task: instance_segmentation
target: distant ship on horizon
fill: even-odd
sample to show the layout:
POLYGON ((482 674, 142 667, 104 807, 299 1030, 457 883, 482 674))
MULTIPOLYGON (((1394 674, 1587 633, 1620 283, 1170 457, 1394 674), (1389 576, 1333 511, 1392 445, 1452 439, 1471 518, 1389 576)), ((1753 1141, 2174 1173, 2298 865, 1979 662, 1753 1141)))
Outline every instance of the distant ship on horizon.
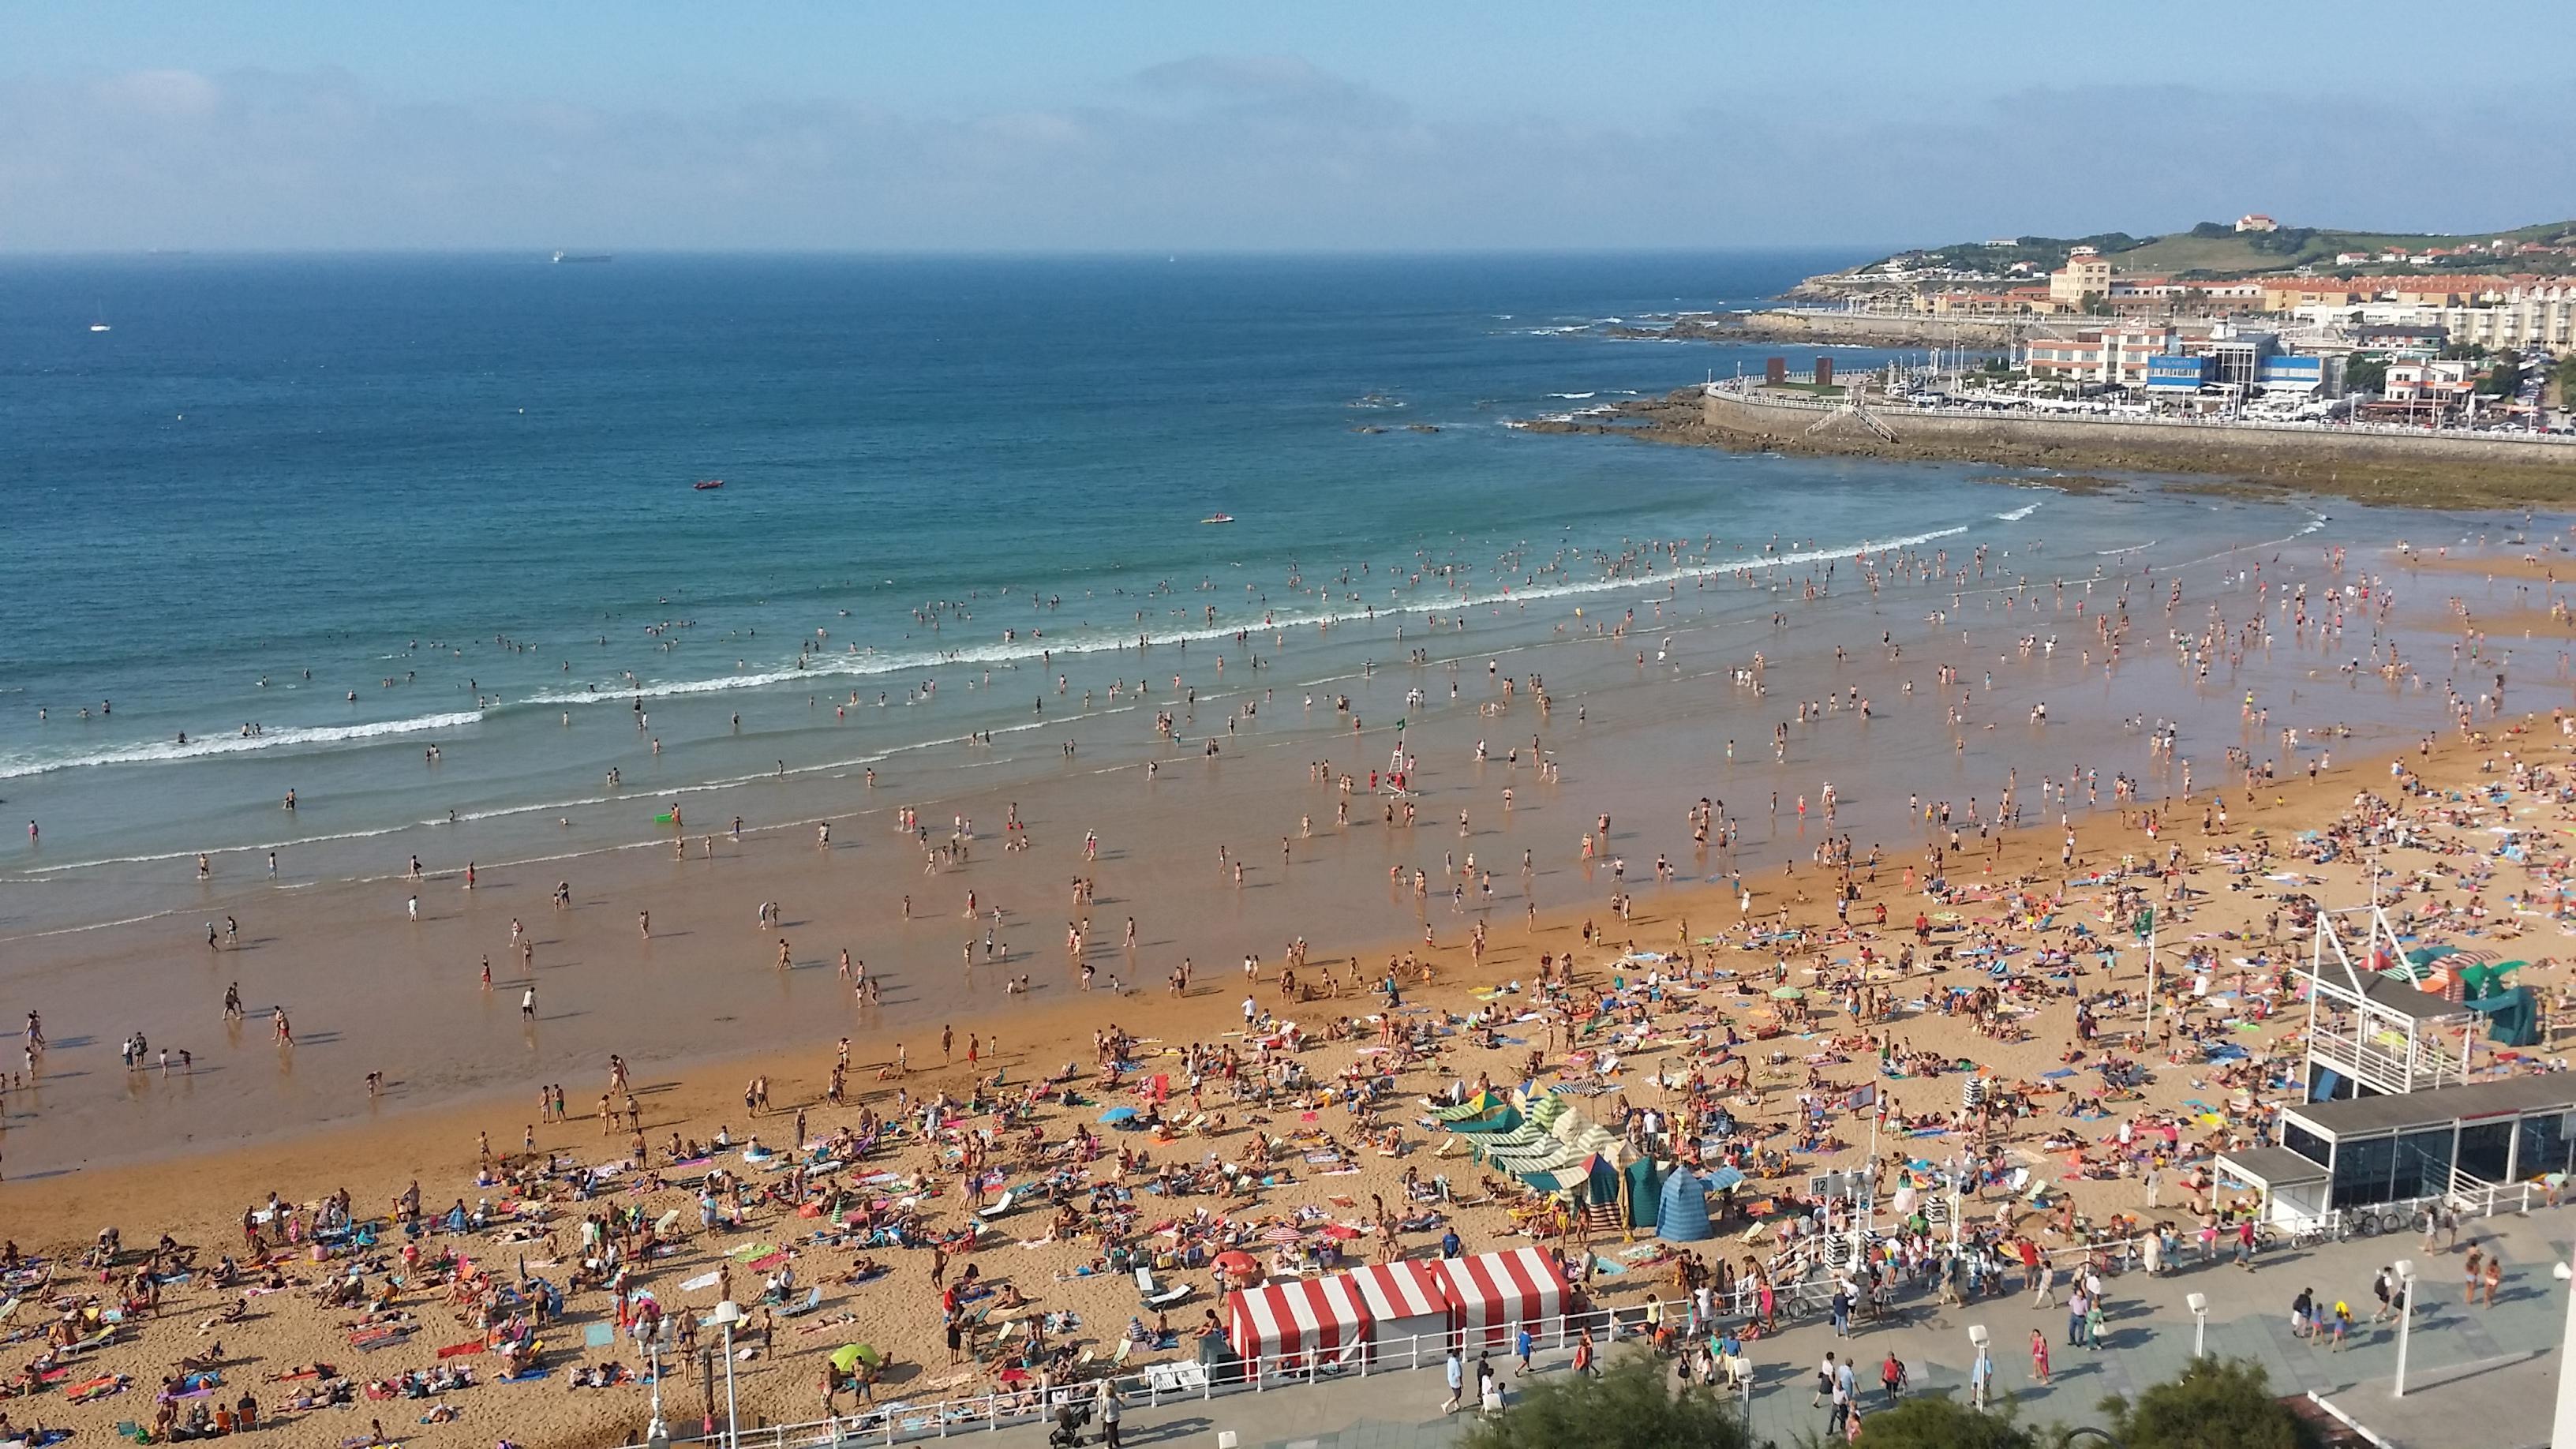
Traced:
POLYGON ((592 254, 574 253, 558 250, 553 253, 551 259, 554 264, 595 263, 607 263, 614 259, 610 254, 592 254))

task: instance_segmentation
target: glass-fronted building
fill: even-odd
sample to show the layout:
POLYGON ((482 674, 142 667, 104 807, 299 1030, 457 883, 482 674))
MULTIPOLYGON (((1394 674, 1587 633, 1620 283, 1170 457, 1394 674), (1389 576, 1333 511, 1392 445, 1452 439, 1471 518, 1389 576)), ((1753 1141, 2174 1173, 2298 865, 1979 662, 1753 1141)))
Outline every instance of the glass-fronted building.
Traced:
POLYGON ((2547 1073, 2392 1095, 2376 1095, 2284 1107, 2280 1118, 2279 1145, 2219 1154, 2220 1173, 2265 1195, 2267 1220, 2294 1221, 2323 1214, 2437 1196, 2469 1184, 2509 1184, 2569 1171, 2576 1142, 2576 1073, 2547 1073))

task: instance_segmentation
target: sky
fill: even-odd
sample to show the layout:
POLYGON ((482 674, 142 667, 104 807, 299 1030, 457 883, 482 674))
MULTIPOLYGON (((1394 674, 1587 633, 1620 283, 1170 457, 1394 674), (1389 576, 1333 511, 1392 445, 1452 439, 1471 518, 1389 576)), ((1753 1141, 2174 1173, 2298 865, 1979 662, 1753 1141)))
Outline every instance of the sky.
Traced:
POLYGON ((2419 3, 2136 4, 1662 3, 1159 3, 1155 0, 717 5, 270 0, 228 5, 86 1, 0 7, 0 251, 463 249, 1097 252, 1552 250, 1935 243, 2009 234, 2152 233, 2261 210, 2287 222, 2410 230, 2482 230, 2576 216, 2564 121, 2576 96, 2576 26, 2495 18, 2426 70, 2419 3))

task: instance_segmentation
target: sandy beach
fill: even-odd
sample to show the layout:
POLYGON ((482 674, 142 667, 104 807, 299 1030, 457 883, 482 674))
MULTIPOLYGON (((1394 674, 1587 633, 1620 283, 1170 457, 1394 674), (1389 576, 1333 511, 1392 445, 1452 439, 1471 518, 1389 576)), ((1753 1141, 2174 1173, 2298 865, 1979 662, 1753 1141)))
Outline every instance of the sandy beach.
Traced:
MULTIPOLYGON (((668 842, 569 862, 442 863, 424 880, 270 889, 236 856, 208 883, 215 942, 175 940, 166 920, 42 938, 33 988, 123 1002, 130 1017, 45 1007, 37 1083, 7 1093, 0 1204, 17 1249, 50 1260, 13 1283, 11 1381, 68 1309, 119 1307, 126 1322, 39 1393, 0 1404, 17 1425, 149 1424, 162 1376, 222 1340, 221 1401, 347 1379, 348 1407, 314 1410, 340 1436, 606 1445, 641 1432, 642 1387, 569 1388, 577 1371, 638 1357, 613 1331, 617 1289, 702 1313, 722 1289, 750 1304, 783 1268, 805 1315, 754 1310, 763 1351, 741 1367, 746 1418, 815 1417, 825 1353, 861 1341, 885 1350, 880 1400, 984 1387, 990 1365, 949 1365, 926 1245, 961 1230, 1005 1186, 1058 1174, 1113 1190, 1002 1216, 947 1260, 994 1287, 987 1324, 1061 1314, 1049 1343, 1106 1359, 1139 1305, 1123 1275, 1081 1272, 1116 1246, 1226 1247, 1290 1220, 1373 1252, 1381 1201, 1396 1251, 1421 1255, 1451 1226, 1474 1248, 1526 1231, 1467 1157, 1443 1153, 1417 1102, 1455 1081, 1597 1078, 1596 1109, 1668 1104, 1667 1074, 1754 1074, 1744 1131, 1768 1189, 1859 1153, 1856 1111, 1801 1150, 1799 1101, 1863 1082, 1881 1053, 1890 1115, 1954 1114, 1963 1058, 2030 1108, 1998 1144, 2042 1165, 2053 1133, 2102 1142, 2113 1121, 2060 1115, 2078 1008, 2117 1034, 2146 983, 2134 949, 2101 967, 2070 930, 2113 936, 2122 886, 2171 902, 2166 949, 2214 953, 2210 969, 2164 981, 2199 1030, 2135 1051, 2153 1077, 2113 1114, 2143 1125, 2189 1111, 2192 1140, 2250 1134, 2263 1057, 2296 1034, 2268 944, 2285 893, 2348 906, 2364 892, 2349 849, 2325 865, 2291 858, 2401 760, 2440 786, 2490 781, 2564 752, 2546 711, 2568 688, 2536 623, 2508 715, 2478 704, 2467 740, 2430 689, 2342 674, 2306 599, 2352 574, 2268 556, 2288 598, 2246 592, 2226 613, 2279 615, 2280 638, 2204 684, 2152 650, 2110 669, 2074 588, 2049 601, 2053 647, 2015 646, 2002 600, 2039 610, 2038 590, 1988 590, 1987 647, 1943 659, 1945 587, 1880 611, 1761 590, 1762 613, 1583 631, 1480 668, 1392 671, 1341 686, 1357 693, 1459 685, 1477 697, 1404 733, 1265 687, 1258 713, 1303 724, 1196 750, 1251 693, 1205 698, 1188 748, 1100 732, 1062 762, 1017 756, 1001 789, 949 775, 838 782, 744 830, 696 813, 668 842), (1984 969, 1893 961, 1928 908, 2021 951, 2074 952, 2061 981, 2025 966, 2005 1008, 1944 1010, 1984 969), (2236 715, 2251 672, 2285 715, 2236 729, 2262 781, 2213 752, 2197 759, 2191 799, 2230 807, 2224 827, 2181 802, 2182 772, 2129 718, 2236 715), (487 1382, 528 1280, 564 1295, 533 1381, 487 1382), (318 1204, 344 1189, 357 1223, 400 1217, 416 1184, 423 1237, 385 1226, 317 1252, 318 1204), (1160 1075, 1187 1137, 1099 1126, 1160 1075), (464 1364, 477 1386, 370 1398, 368 1384, 464 1364), (575 1280, 589 1214, 632 1260, 575 1280), (1194 1170, 1216 1162, 1268 1167, 1272 1186, 1219 1194, 1194 1170), (1838 923, 1824 846, 1848 837, 1854 898, 1838 923), (1612 1072, 1572 1034, 1594 1020, 1628 1040, 1612 1072), (1690 839, 1702 779, 1735 838, 1690 839), (2253 1047, 2250 1068, 2199 1061, 2199 1035, 2253 1047), (132 1276, 166 1230, 158 1313, 132 1276), (1811 1020, 1782 1023, 1769 989, 1809 987, 1811 1020), (104 1274, 77 1261, 111 1225, 126 1252, 104 1274), (1418 757, 1400 798, 1381 782, 1399 745, 1418 757), (2006 790, 2024 807, 2020 829, 1986 830, 2006 790), (1571 981, 1542 996, 1541 957, 1573 961, 1571 981), (141 1029, 139 1060, 107 1061, 116 1032, 141 1029), (1832 624, 1784 639, 1769 611, 1832 624), (269 1374, 321 1361, 334 1375, 271 1384, 269 1374), (564 1120, 544 1120, 538 1089, 561 1083, 564 1120), (66 1405, 60 1389, 105 1378, 93 1403, 66 1405), (279 1204, 252 1248, 243 1215, 279 1204), (1478 1046, 1484 1016, 1521 1035, 1478 1046), (355 1265, 355 1299, 320 1301, 355 1265), (613 1168, 582 1196, 571 1168, 613 1168)), ((2445 932, 2558 934, 2524 877, 2558 869, 2537 855, 2521 866, 2481 860, 2415 906, 2445 932)), ((2458 637, 2469 662, 2445 669, 2474 701, 2482 641, 2447 616, 2440 593, 2552 619, 2509 582, 2408 585, 2409 660, 2458 637)), ((2102 1153, 2065 1188, 2087 1219, 2144 1209, 2138 1162, 2102 1153)), ((1593 1292, 1611 1298, 1672 1282, 1621 1244, 1593 1292)), ((1180 1354, 1216 1292, 1204 1269, 1176 1269, 1195 1292, 1169 1314, 1180 1354)), ((2566 814, 2547 781, 2517 782, 2513 810, 2566 814)), ((2174 615, 2155 577, 2129 603, 2160 624, 2174 615)), ((2456 809, 2427 825, 2473 839, 2456 809)))

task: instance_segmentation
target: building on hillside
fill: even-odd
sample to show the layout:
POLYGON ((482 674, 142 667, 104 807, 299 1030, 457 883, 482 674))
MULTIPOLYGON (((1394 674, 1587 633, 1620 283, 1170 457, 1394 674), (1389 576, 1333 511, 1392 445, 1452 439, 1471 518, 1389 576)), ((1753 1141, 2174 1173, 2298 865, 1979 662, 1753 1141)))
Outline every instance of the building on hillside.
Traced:
POLYGON ((2234 231, 2239 234, 2248 233, 2269 233, 2279 229, 2279 224, 2270 216, 2258 213, 2249 213, 2238 218, 2234 224, 2234 231))
POLYGON ((2556 353, 2576 350, 2576 283, 2545 277, 2462 276, 2433 278, 2281 279, 2264 284, 2263 309, 2311 320, 2442 330, 2447 344, 2556 353))
POLYGON ((2002 316, 2041 314, 2054 310, 2044 287, 2030 286, 1996 291, 1956 289, 1914 294, 1913 310, 1934 315, 1979 315, 2002 316))
POLYGON ((2107 300, 2112 290, 2112 264, 2092 247, 2080 246, 2073 249, 2065 266, 2050 275, 2048 293, 2050 301, 2068 309, 2080 307, 2088 296, 2097 296, 2107 300))

